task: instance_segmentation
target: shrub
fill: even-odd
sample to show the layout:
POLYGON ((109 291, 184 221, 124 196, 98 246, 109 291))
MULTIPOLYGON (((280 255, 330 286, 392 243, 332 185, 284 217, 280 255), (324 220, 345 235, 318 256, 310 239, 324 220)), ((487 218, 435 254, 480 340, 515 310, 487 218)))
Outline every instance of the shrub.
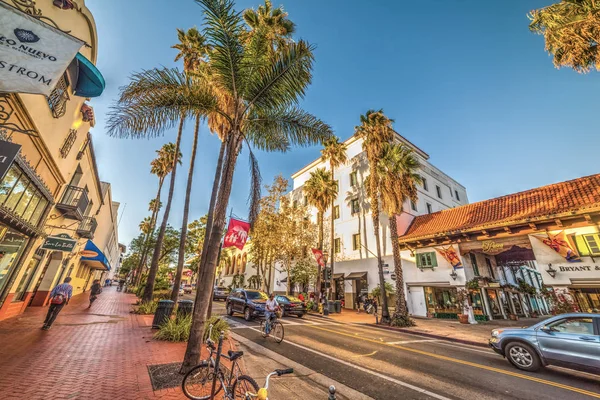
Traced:
POLYGON ((395 315, 394 315, 392 319, 390 324, 391 326, 400 327, 408 327, 415 326, 416 324, 414 320, 407 316, 395 315))
POLYGON ((151 302, 147 302, 139 304, 137 308, 134 311, 134 313, 139 314, 147 315, 155 313, 158 305, 158 301, 153 301, 151 302))
POLYGON ((228 323, 223 319, 217 316, 213 316, 206 321, 205 322, 204 327, 204 331, 203 342, 207 339, 209 332, 209 327, 212 323, 213 326, 211 338, 214 342, 218 341, 221 331, 223 331, 225 337, 227 337, 230 327, 228 323))
POLYGON ((307 310, 313 310, 315 305, 315 302, 310 300, 307 303, 307 310))
POLYGON ((160 291, 156 291, 153 293, 153 297, 154 301, 165 300, 170 300, 171 291, 169 290, 158 290, 160 291))
POLYGON ((181 318, 173 318, 169 319, 163 323, 160 327, 158 332, 154 336, 155 339, 159 340, 176 342, 187 341, 189 337, 191 328, 192 318, 191 314, 181 318))

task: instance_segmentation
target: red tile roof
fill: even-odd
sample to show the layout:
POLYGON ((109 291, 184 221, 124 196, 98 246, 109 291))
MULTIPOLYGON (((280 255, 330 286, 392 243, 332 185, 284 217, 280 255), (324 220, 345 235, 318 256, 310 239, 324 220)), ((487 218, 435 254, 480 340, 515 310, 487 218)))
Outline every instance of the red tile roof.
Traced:
POLYGON ((430 214, 419 216, 414 219, 405 235, 400 237, 401 242, 427 238, 461 232, 465 232, 509 225, 515 223, 531 222, 542 219, 553 218, 561 214, 581 213, 595 209, 600 209, 600 174, 596 174, 508 195, 430 214))

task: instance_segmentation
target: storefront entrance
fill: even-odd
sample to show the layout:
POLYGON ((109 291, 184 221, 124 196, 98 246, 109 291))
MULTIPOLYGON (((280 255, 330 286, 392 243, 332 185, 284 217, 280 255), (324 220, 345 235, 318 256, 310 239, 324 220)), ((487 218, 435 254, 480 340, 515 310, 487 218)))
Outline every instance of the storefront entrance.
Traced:
POLYGON ((600 288, 578 288, 569 290, 575 299, 579 308, 582 312, 586 312, 590 313, 592 312, 596 313, 600 312, 600 288))
POLYGON ((458 314, 463 313, 457 299, 457 289, 453 287, 424 287, 424 291, 428 315, 438 318, 447 319, 458 319, 458 314))
POLYGON ((0 294, 4 290, 10 277, 15 271, 17 267, 17 263, 24 248, 28 240, 28 237, 0 223, 0 294))

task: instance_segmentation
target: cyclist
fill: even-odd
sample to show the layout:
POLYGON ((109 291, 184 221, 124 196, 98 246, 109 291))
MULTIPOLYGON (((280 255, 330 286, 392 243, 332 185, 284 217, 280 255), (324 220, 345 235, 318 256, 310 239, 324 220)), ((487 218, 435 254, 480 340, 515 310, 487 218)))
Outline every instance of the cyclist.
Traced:
POLYGON ((265 327, 265 331, 267 338, 270 332, 271 326, 271 320, 275 315, 275 313, 279 308, 278 302, 275 299, 274 293, 271 293, 268 299, 265 304, 265 321, 266 319, 265 327))

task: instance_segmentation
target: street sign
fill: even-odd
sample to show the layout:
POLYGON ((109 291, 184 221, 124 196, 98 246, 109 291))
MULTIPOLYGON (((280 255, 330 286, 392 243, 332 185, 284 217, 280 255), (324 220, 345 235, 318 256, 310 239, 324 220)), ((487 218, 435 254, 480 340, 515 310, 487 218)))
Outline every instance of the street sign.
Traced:
POLYGON ((391 279, 394 280, 396 280, 396 274, 394 273, 391 274, 391 279))
POLYGON ((0 140, 0 180, 2 180, 10 167, 13 163, 21 147, 21 145, 13 143, 6 141, 0 140))
POLYGON ((77 242, 77 241, 65 233, 54 236, 48 236, 45 241, 41 248, 41 249, 61 251, 66 252, 72 252, 77 242))
POLYGON ((382 265, 383 269, 383 273, 385 274, 389 274, 390 273, 389 264, 384 264, 382 265))

